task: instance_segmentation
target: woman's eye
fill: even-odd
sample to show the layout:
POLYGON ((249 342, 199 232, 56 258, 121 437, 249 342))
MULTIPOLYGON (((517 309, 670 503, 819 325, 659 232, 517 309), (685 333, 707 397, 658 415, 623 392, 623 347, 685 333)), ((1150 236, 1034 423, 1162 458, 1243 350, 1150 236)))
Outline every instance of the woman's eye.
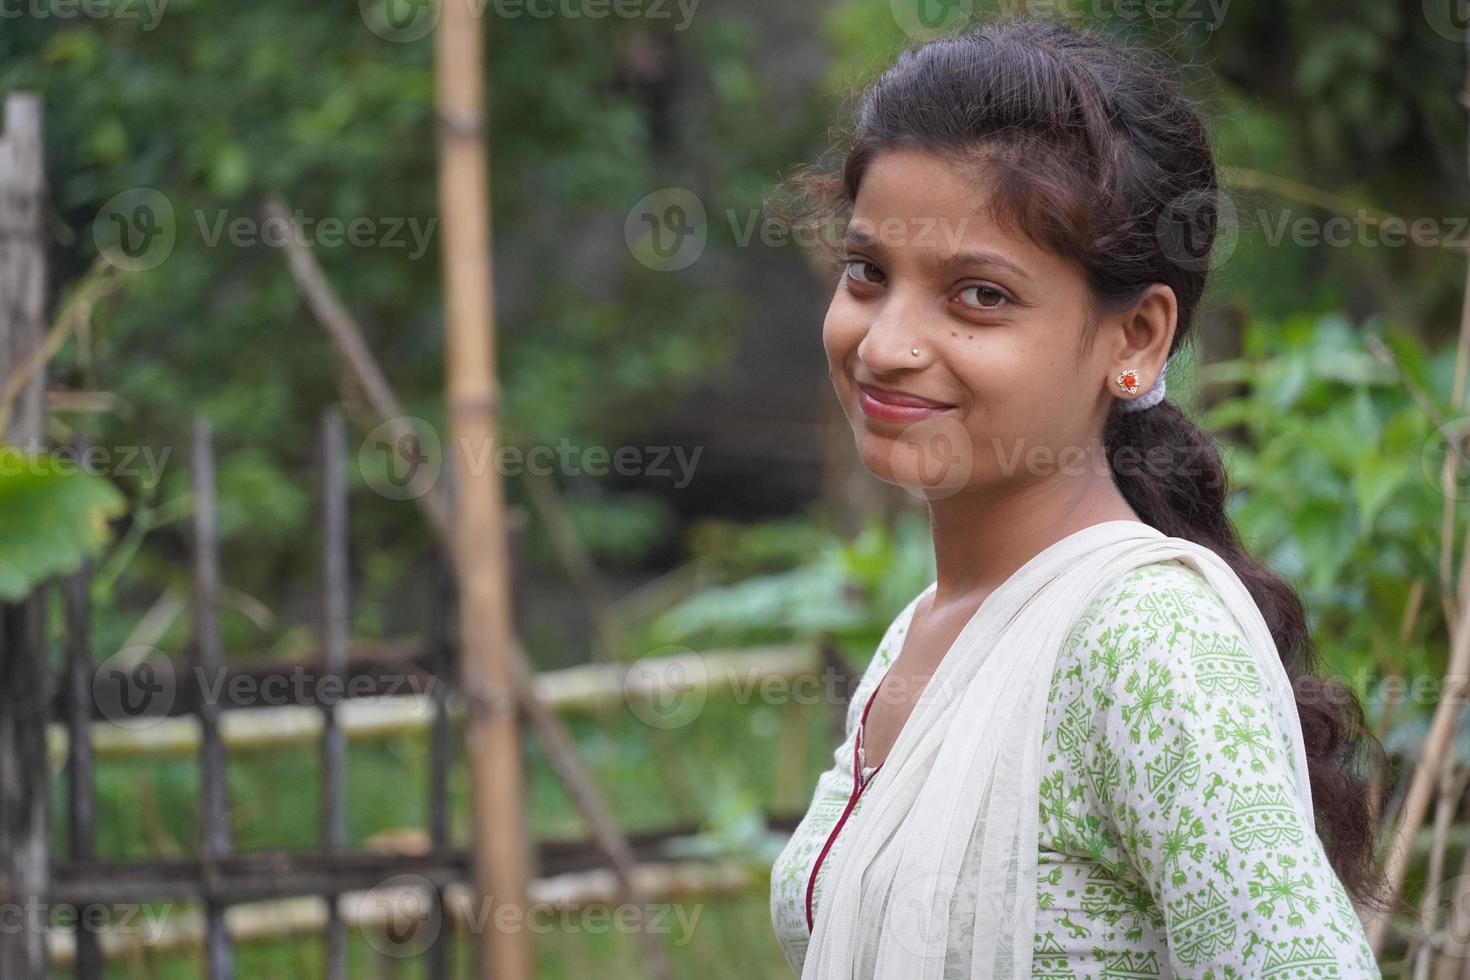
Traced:
POLYGON ((867 284, 879 284, 881 273, 872 263, 862 259, 845 259, 841 261, 845 267, 845 274, 855 281, 867 284))
POLYGON ((964 288, 959 295, 965 297, 974 293, 974 300, 966 300, 964 305, 979 309, 997 309, 1009 300, 1005 294, 994 287, 979 285, 964 288))

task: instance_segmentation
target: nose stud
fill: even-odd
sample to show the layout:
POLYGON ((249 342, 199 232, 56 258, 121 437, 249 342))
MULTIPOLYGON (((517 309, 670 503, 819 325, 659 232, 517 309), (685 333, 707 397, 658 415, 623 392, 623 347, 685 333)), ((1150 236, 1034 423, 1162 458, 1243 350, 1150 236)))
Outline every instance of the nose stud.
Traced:
POLYGON ((920 357, 920 349, 916 347, 912 347, 911 352, 912 356, 916 357, 920 357))

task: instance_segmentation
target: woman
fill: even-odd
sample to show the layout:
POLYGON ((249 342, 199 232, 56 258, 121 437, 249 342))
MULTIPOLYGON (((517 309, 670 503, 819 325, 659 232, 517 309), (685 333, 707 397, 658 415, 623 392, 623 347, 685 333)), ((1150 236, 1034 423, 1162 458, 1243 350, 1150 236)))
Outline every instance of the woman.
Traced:
POLYGON ((1225 514, 1225 475, 1215 446, 1164 396, 1166 367, 1189 333, 1203 292, 1216 221, 1216 173, 1204 125, 1164 71, 1063 24, 1018 18, 909 50, 865 92, 842 173, 803 181, 851 210, 823 337, 835 391, 870 471, 928 500, 938 578, 895 618, 852 698, 844 742, 772 872, 772 921, 792 967, 805 978, 1380 976, 1352 902, 1384 907, 1373 849, 1374 821, 1361 755, 1377 746, 1349 689, 1318 677, 1301 605, 1291 588, 1243 550, 1225 514))

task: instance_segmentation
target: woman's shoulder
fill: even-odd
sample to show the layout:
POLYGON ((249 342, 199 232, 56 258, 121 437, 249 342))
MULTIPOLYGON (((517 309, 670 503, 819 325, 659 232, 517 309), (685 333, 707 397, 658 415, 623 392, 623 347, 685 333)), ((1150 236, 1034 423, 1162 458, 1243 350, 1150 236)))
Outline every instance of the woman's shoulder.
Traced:
POLYGON ((1136 566, 1115 577, 1095 596, 1079 616, 1068 638, 1069 646, 1083 640, 1090 634, 1125 628, 1147 632, 1163 629, 1218 628, 1233 623, 1233 617, 1224 599, 1197 569, 1181 559, 1168 559, 1136 566))
POLYGON ((1204 576, 1186 561, 1171 559, 1136 566, 1113 579, 1091 600, 1073 624, 1059 655, 1058 669, 1091 683, 1117 681, 1121 668, 1151 656, 1163 658, 1178 669, 1180 651, 1197 652, 1204 648, 1240 648, 1245 636, 1224 598, 1204 576))

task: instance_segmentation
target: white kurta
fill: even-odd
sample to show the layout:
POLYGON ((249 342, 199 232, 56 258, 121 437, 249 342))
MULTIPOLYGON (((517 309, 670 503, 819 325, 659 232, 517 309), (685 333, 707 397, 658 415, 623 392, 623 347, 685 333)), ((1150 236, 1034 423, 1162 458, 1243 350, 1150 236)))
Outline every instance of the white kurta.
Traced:
MULTIPOLYGON (((1224 601, 1196 570, 1176 560, 1135 567, 1108 586, 1078 619, 1058 657, 1049 694, 1042 758, 1033 977, 1068 977, 1381 977, 1346 891, 1330 866, 1310 817, 1291 797, 1292 765, 1278 712, 1262 691, 1262 678, 1224 601)), ((818 781, 811 805, 771 871, 772 923, 792 968, 800 975, 827 871, 842 852, 842 827, 870 794, 882 793, 884 772, 862 765, 859 725, 883 675, 898 655, 918 596, 892 622, 848 706, 846 739, 818 781)), ((952 923, 965 935, 984 923, 952 923)))

